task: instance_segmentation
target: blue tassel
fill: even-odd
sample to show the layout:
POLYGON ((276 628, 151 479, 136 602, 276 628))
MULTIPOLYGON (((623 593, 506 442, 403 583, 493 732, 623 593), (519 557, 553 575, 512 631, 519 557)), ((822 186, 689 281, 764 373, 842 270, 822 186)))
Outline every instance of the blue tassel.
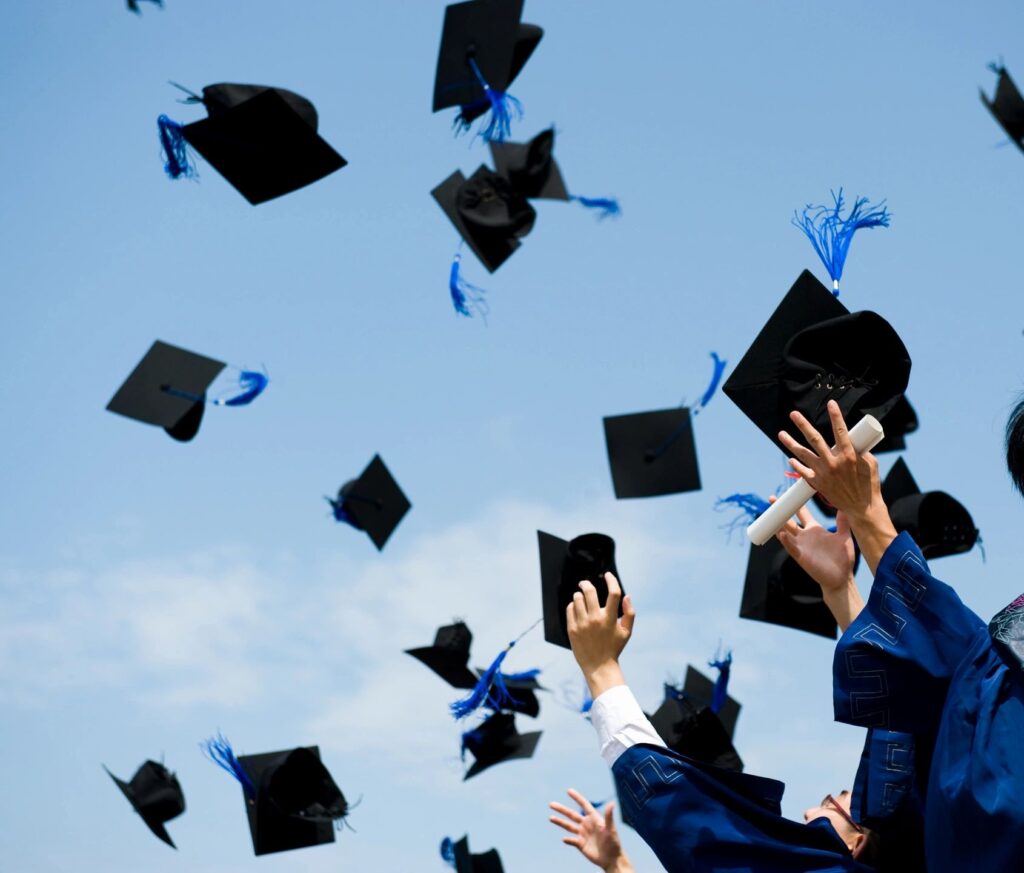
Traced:
POLYGON ((240 782, 247 797, 254 801, 256 792, 253 783, 236 756, 229 742, 222 734, 218 733, 217 736, 200 743, 200 747, 209 759, 236 778, 240 782))
POLYGON ((592 198, 576 195, 572 195, 570 199, 579 203, 587 209, 597 210, 596 217, 601 220, 611 217, 617 217, 621 216, 622 210, 617 200, 613 198, 592 198))
POLYGON ((450 837, 445 837, 442 841, 440 847, 440 855, 444 861, 454 868, 456 867, 456 862, 454 844, 450 837))
POLYGON ((450 275, 449 288, 453 306, 458 314, 471 318, 474 310, 486 321, 488 309, 484 296, 485 290, 468 282, 460 275, 461 253, 457 252, 453 259, 450 275))
POLYGON ((165 161, 164 169, 169 178, 177 179, 183 176, 187 178, 194 178, 197 174, 194 166, 191 161, 187 144, 183 132, 183 126, 179 123, 172 120, 167 115, 160 115, 158 119, 158 129, 160 141, 165 161))
POLYGON ((268 376, 264 372, 241 370, 238 382, 241 393, 226 399, 213 400, 213 404, 234 407, 248 405, 265 390, 269 382, 268 376))
POLYGON ((593 698, 590 692, 589 687, 584 681, 582 701, 580 708, 580 714, 587 715, 590 711, 594 702, 593 698))
POLYGON ((719 671, 713 690, 710 708, 714 713, 718 713, 727 700, 727 692, 732 660, 732 654, 730 650, 723 659, 716 658, 709 661, 709 666, 715 668, 719 671))
POLYGON ((354 527, 357 527, 354 520, 344 508, 344 501, 341 499, 335 499, 325 496, 325 500, 330 504, 332 510, 332 514, 335 521, 348 524, 354 527))
MULTIPOLYGON (((496 710, 515 702, 509 693, 504 681, 504 675, 500 672, 500 668, 508 653, 523 636, 539 624, 542 619, 540 619, 518 637, 510 642, 506 648, 497 656, 480 678, 468 696, 449 705, 450 710, 456 720, 461 720, 487 703, 496 710)), ((530 671, 522 674, 511 674, 511 677, 537 675, 540 671, 530 671)))
POLYGON ((754 493, 735 493, 726 497, 716 500, 715 507, 716 511, 720 511, 729 507, 734 507, 740 511, 734 519, 724 526, 728 531, 730 536, 738 528, 747 526, 763 513, 769 507, 770 503, 754 493))
MULTIPOLYGON (((513 120, 520 120, 523 115, 523 107, 519 100, 509 93, 492 89, 483 76, 474 58, 469 58, 468 62, 478 82, 484 91, 484 97, 467 105, 467 108, 480 109, 484 104, 484 100, 490 107, 490 117, 488 123, 476 134, 488 142, 505 142, 511 134, 511 125, 513 120)), ((453 125, 457 134, 468 131, 471 125, 461 111, 453 125)))
POLYGON ((709 352, 713 360, 713 373, 709 385, 702 396, 693 414, 696 414, 707 405, 715 393, 720 383, 728 362, 720 358, 715 351, 709 352))
POLYGON ((800 216, 795 211, 792 223, 803 231, 810 241, 833 281, 833 294, 839 296, 839 283, 854 234, 862 228, 888 227, 891 215, 886 210, 884 201, 873 209, 868 209, 868 198, 856 198, 850 213, 845 219, 840 216, 843 205, 842 187, 837 194, 832 192, 834 207, 807 205, 800 216))

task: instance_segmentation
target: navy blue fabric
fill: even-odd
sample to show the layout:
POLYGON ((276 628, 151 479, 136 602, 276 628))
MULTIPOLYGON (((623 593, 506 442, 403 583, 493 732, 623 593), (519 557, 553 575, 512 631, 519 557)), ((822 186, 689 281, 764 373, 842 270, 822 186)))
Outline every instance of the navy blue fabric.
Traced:
POLYGON ((929 873, 960 873, 969 869, 995 873, 1024 870, 1024 678, 1014 662, 1003 659, 992 642, 985 623, 959 600, 953 589, 931 576, 922 554, 906 532, 892 542, 879 565, 867 605, 840 640, 834 658, 834 702, 836 719, 851 724, 912 733, 919 743, 933 748, 925 796, 925 854, 929 873))
POLYGON ((739 873, 866 873, 871 869, 855 861, 826 817, 804 824, 782 818, 780 804, 785 785, 779 781, 704 765, 660 747, 643 744, 634 746, 622 754, 612 767, 623 819, 639 833, 669 873, 711 873, 718 870, 739 873))

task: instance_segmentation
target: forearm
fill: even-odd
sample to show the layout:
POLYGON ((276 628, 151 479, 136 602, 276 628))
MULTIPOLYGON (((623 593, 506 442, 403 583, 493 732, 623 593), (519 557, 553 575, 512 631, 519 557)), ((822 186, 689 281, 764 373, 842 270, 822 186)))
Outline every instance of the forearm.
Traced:
POLYGON ((897 536, 897 532, 891 521, 887 508, 879 497, 865 511, 849 516, 852 533, 873 576, 877 572, 877 568, 885 552, 897 536))
POLYGON ((838 624, 840 632, 843 633, 864 608, 864 602, 852 575, 846 585, 838 590, 823 590, 823 599, 838 624))
POLYGON ((624 851, 611 865, 603 868, 604 873, 636 873, 624 851))
POLYGON ((623 672, 617 660, 612 660, 598 666, 584 670, 584 674, 592 699, 596 700, 601 694, 613 687, 626 684, 623 672))

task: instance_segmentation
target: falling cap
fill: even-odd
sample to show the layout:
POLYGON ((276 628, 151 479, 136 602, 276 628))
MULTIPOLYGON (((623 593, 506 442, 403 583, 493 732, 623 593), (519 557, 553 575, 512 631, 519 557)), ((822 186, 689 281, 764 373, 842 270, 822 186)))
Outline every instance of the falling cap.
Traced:
POLYGON ((208 118, 182 126, 181 134, 217 171, 251 203, 255 205, 292 192, 321 179, 346 165, 346 160, 318 135, 318 113, 309 100, 287 89, 257 85, 222 83, 204 87, 201 97, 194 95, 189 102, 202 102, 207 109, 208 118))
POLYGON ((107 410, 146 423, 162 427, 174 439, 184 442, 191 440, 198 432, 203 414, 207 389, 225 367, 226 363, 159 341, 154 342, 148 351, 107 405, 107 410))
POLYGON ((558 165, 553 156, 555 132, 552 128, 540 133, 527 143, 491 142, 490 147, 495 168, 498 173, 508 179, 515 191, 530 199, 544 199, 569 200, 570 196, 558 165))
POLYGON ((524 0, 470 0, 446 6, 434 87, 433 112, 456 106, 463 106, 463 119, 470 121, 487 111, 489 105, 484 92, 469 62, 474 60, 489 87, 504 92, 520 72, 542 38, 543 32, 540 27, 520 23, 524 0))
POLYGON ((648 497, 700 490, 701 483, 690 410, 684 406, 669 409, 604 418, 604 430, 615 495, 618 499, 648 497))
POLYGON ((619 579, 614 557, 615 545, 613 538, 597 533, 584 534, 568 541, 538 530, 544 627, 545 640, 565 648, 571 648, 567 631, 566 610, 579 588, 579 582, 586 579, 595 586, 600 605, 606 605, 608 594, 604 574, 609 571, 619 579))
POLYGON ((1005 68, 1000 64, 992 64, 989 68, 999 76, 994 97, 991 101, 983 91, 979 91, 981 99, 1011 140, 1024 151, 1024 98, 1005 68))
MULTIPOLYGON (((692 666, 688 666, 682 692, 683 696, 700 706, 711 706, 714 695, 715 682, 701 673, 692 666)), ((728 695, 716 714, 730 738, 734 736, 741 705, 732 697, 728 695)))
POLYGON ((671 685, 665 685, 665 700, 650 718, 651 724, 670 749, 689 758, 728 770, 743 772, 743 763, 735 749, 728 733, 719 718, 709 707, 677 693, 671 685))
POLYGON ((462 238, 471 248, 490 273, 494 272, 519 247, 521 239, 532 229, 537 213, 523 196, 514 191, 508 180, 482 165, 467 180, 460 171, 456 171, 430 193, 451 221, 462 238))
POLYGON ((106 772, 117 785, 150 830, 159 838, 172 847, 176 848, 165 828, 164 823, 177 817, 185 811, 185 799, 177 777, 162 765, 148 759, 136 772, 130 782, 125 782, 115 776, 104 766, 106 772))
POLYGON ((447 837, 441 844, 441 855, 455 869, 456 873, 505 873, 498 853, 496 849, 491 849, 486 852, 478 854, 471 854, 468 843, 468 837, 465 836, 455 843, 447 837))
POLYGON ((899 458, 881 485, 883 499, 888 507, 893 524, 899 532, 908 532, 919 546, 923 555, 930 560, 971 551, 977 540, 978 533, 971 516, 964 506, 947 493, 941 491, 921 492, 904 460, 899 458))
POLYGON ((410 502, 379 456, 375 455, 357 479, 345 483, 339 490, 335 500, 328 499, 337 520, 345 521, 357 529, 366 532, 378 550, 382 550, 391 535, 411 507, 410 502))
POLYGON ((788 554, 776 538, 772 538, 764 546, 751 546, 740 612, 740 617, 788 627, 833 639, 837 636, 836 622, 824 601, 820 587, 788 554))
POLYGON ((254 799, 246 796, 246 806, 254 851, 256 856, 333 842, 335 837, 335 823, 348 813, 348 805, 344 796, 321 761, 318 746, 312 746, 255 755, 239 756, 238 760, 251 780, 255 791, 254 799))
POLYGON ((468 668, 472 635, 467 625, 460 621, 437 629, 433 646, 405 650, 405 652, 422 662, 452 686, 461 689, 471 689, 475 687, 478 676, 468 668))
POLYGON ((476 728, 463 734, 463 751, 469 750, 473 755, 474 762, 463 778, 467 780, 496 764, 509 760, 532 757, 542 732, 521 734, 516 730, 514 714, 505 712, 499 712, 490 716, 476 728))
POLYGON ((851 313, 809 271, 804 271, 787 293, 723 386, 724 393, 785 453, 777 432, 787 430, 799 443, 807 445, 798 428, 788 418, 793 408, 801 412, 827 441, 833 436, 826 402, 836 400, 846 421, 853 425, 868 413, 887 423, 885 417, 903 395, 909 379, 911 364, 909 353, 891 325, 873 311, 851 313))

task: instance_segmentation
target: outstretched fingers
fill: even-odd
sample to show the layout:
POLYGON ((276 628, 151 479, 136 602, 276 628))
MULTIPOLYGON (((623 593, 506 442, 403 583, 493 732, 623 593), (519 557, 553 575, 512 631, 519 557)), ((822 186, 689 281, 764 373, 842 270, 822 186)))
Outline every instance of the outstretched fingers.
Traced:
POLYGON ((595 812, 593 805, 580 793, 574 789, 570 788, 567 792, 571 799, 576 802, 586 815, 589 815, 595 812))
POLYGON ((826 459, 832 454, 831 448, 822 436, 806 418, 799 412, 795 410, 790 413, 790 420, 796 425, 819 458, 826 459))

